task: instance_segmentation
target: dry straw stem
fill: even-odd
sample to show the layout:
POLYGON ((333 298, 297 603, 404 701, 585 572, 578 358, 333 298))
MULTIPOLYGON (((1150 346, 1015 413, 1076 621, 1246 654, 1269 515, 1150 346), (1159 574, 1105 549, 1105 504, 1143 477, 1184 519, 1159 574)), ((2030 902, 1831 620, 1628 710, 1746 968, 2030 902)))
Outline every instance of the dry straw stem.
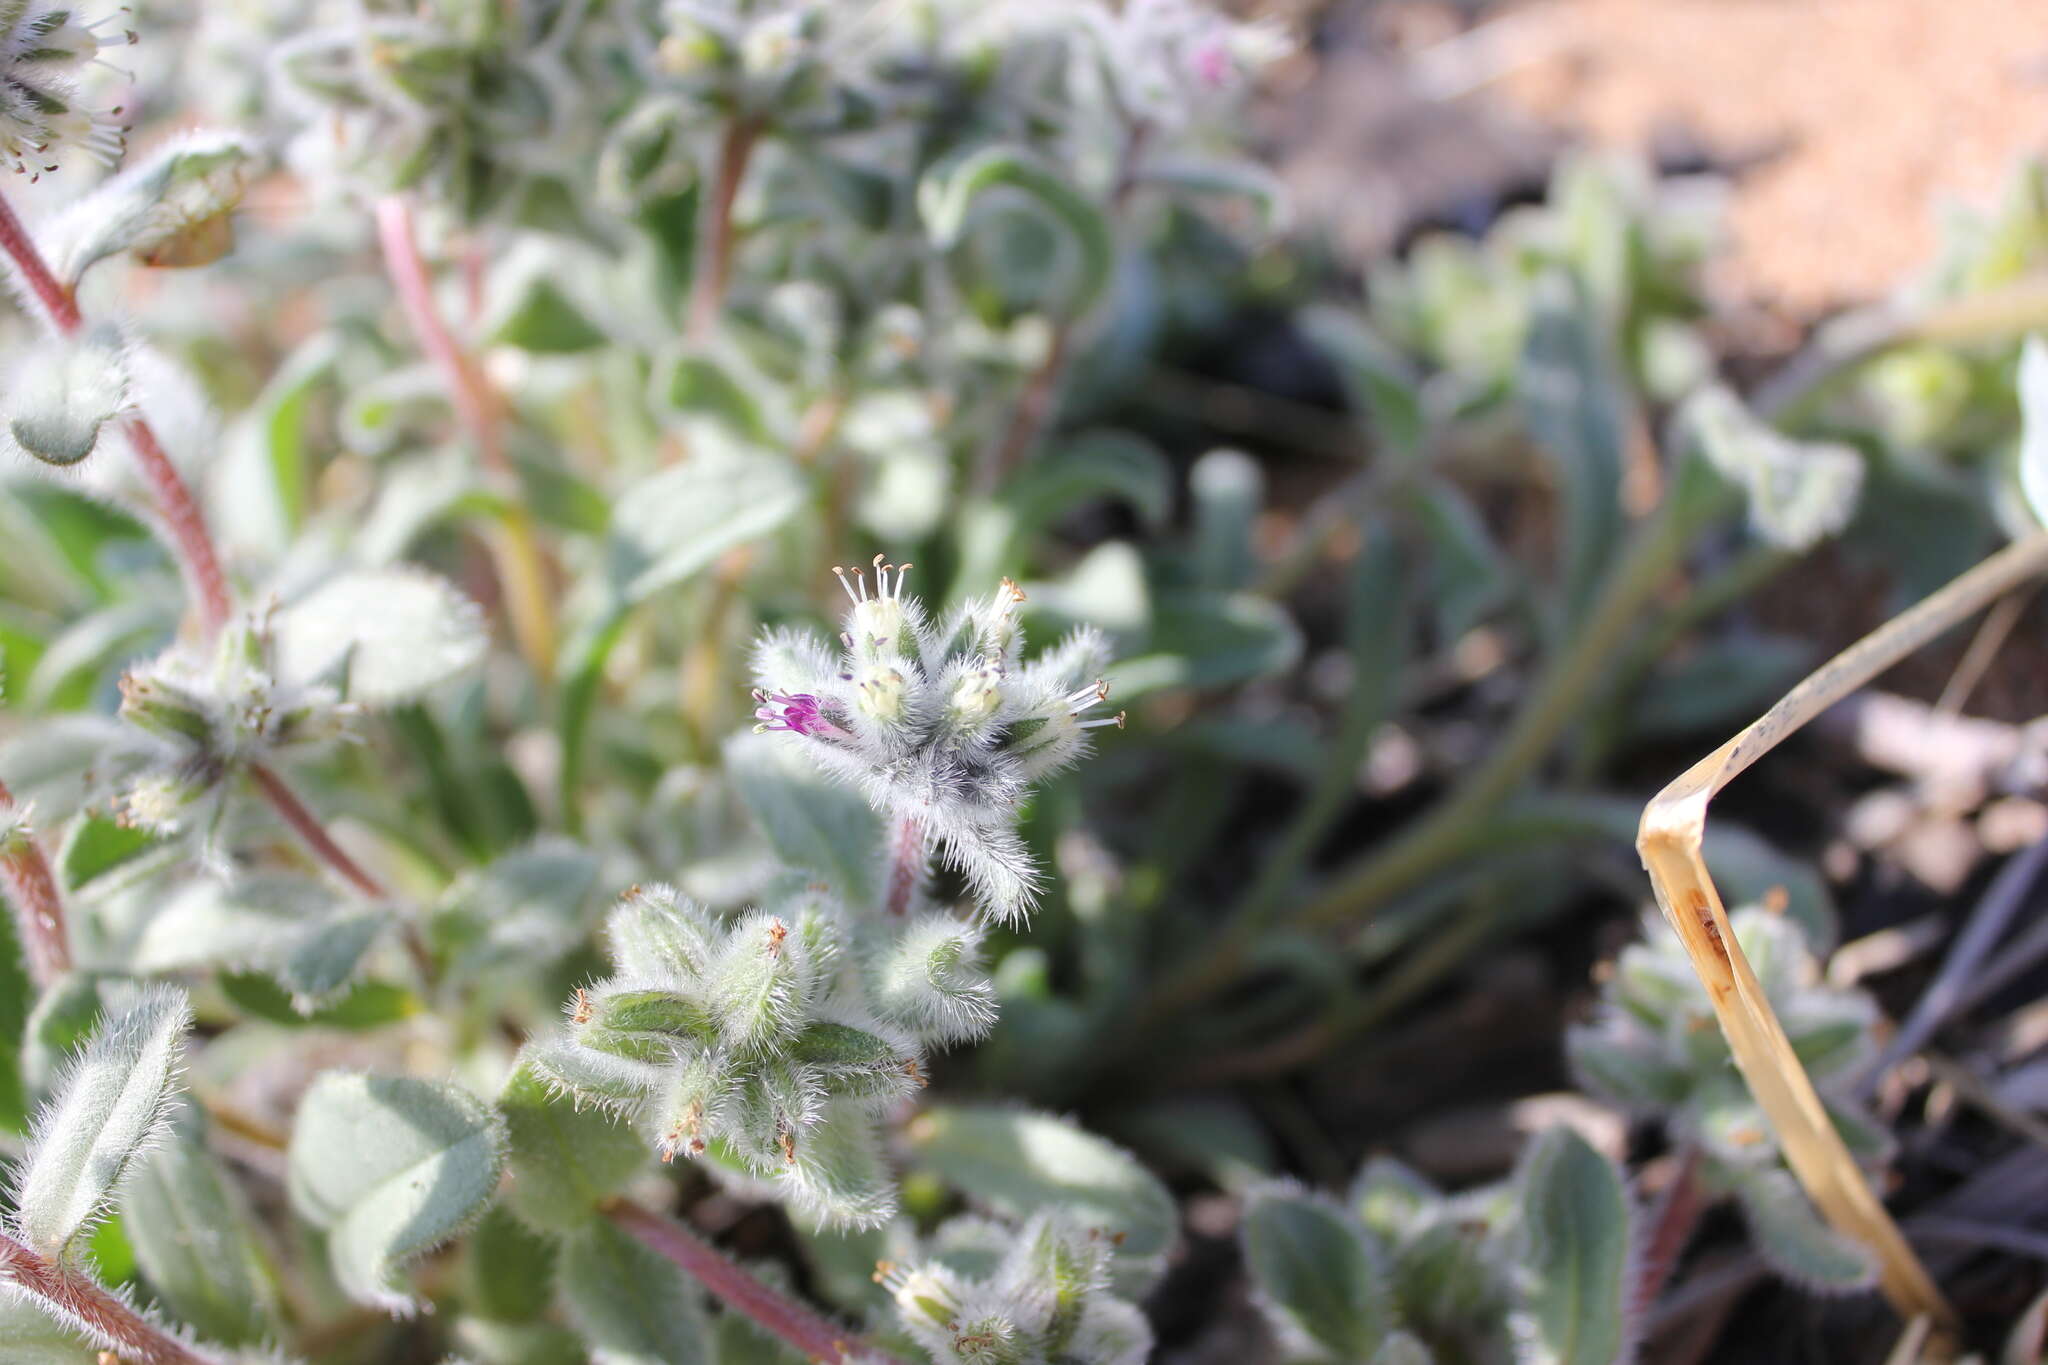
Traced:
POLYGON ((1869 1247, 1880 1259, 1880 1288, 1903 1316, 1954 1321, 1950 1307, 1865 1179, 1828 1117, 1736 939, 1701 854, 1708 803, 1732 780, 1778 743, 1908 654, 1944 633, 2024 581, 2048 570, 2048 533, 2040 533, 2006 548, 1848 648, 1808 676, 1758 719, 1668 785, 1645 807, 1637 844, 1662 910, 1688 950, 1745 1079, 1778 1134, 1789 1164, 1823 1214, 1842 1233, 1869 1247))

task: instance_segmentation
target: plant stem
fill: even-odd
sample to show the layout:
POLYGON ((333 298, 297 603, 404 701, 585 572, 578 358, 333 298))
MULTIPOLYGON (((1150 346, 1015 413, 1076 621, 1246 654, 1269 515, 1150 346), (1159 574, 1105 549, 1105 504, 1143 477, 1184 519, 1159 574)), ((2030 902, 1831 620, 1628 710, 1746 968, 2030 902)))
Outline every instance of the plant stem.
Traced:
POLYGON ((474 447, 487 477, 498 485, 505 501, 505 514, 486 537, 515 637, 527 664, 544 683, 552 679, 557 646, 557 634, 547 577, 530 513, 518 497, 518 477, 505 449, 502 401, 473 357, 464 350, 436 307, 429 270, 419 248, 411 202, 395 194, 377 201, 375 216, 387 273, 411 328, 432 363, 441 371, 458 419, 474 447))
POLYGON ((917 816, 899 817, 890 830, 888 846, 888 873, 885 891, 885 911, 890 918, 901 918, 907 914, 923 880, 928 860, 926 823, 917 816))
POLYGON ((1069 318, 1055 323, 1046 354, 1029 377, 987 465, 987 483, 990 488, 999 487, 1013 475, 1042 436, 1053 414, 1059 382, 1065 371, 1072 344, 1075 323, 1069 318))
MULTIPOLYGON (((1293 911, 1289 919, 1297 927, 1324 927, 1373 910, 1447 866, 1468 846, 1471 833, 1537 767, 1601 682, 1614 650, 1637 624, 1642 610, 1678 565, 1698 518, 1669 498, 1637 532, 1622 561, 1608 577, 1577 635, 1550 661, 1499 746, 1438 805, 1389 844, 1339 875, 1322 893, 1293 911)), ((1201 953, 1167 976, 1141 1008, 1139 1028, 1154 1024, 1209 996, 1231 980, 1265 926, 1264 917, 1240 909, 1201 953)))
MULTIPOLYGON (((135 414, 122 422, 157 511, 169 532, 192 597, 199 606, 204 634, 210 639, 226 621, 232 608, 224 574, 200 509, 145 418, 135 414)), ((0 248, 13 260, 30 292, 38 299, 52 328, 66 338, 74 336, 83 328, 83 319, 71 290, 56 278, 4 196, 0 196, 0 248)))
POLYGON ((790 1346, 806 1359, 832 1365, 848 1365, 855 1360, 883 1365, 902 1365, 894 1358, 860 1345, 850 1334, 806 1306, 784 1297, 732 1262, 729 1258, 672 1220, 625 1201, 611 1203, 604 1211, 616 1226, 696 1279, 728 1308, 739 1313, 790 1346))
POLYGON ((730 278, 736 233, 734 209, 750 160, 763 128, 758 118, 737 114, 727 124, 719 146, 715 179, 700 220, 698 246, 687 311, 686 338, 692 346, 700 346, 712 338, 721 315, 730 278))
POLYGON ((261 762, 247 763, 247 772, 269 803, 318 858, 339 874, 364 896, 374 900, 387 899, 386 889, 332 839, 322 825, 276 772, 261 762))
POLYGON ((1676 1171, 1657 1202, 1639 1268, 1634 1309, 1639 1318, 1649 1315, 1706 1208, 1705 1190, 1700 1179, 1701 1149, 1689 1142, 1678 1153, 1676 1171))
MULTIPOLYGON (((0 860, 0 875, 15 911, 17 930, 31 981, 40 989, 48 986, 72 966, 62 901, 52 870, 32 832, 24 829, 0 860)), ((11 791, 0 781, 0 813, 16 806, 11 791)))
POLYGON ((125 1302, 85 1276, 44 1256, 0 1231, 0 1269, 6 1281, 48 1306, 60 1320, 82 1327, 97 1343, 108 1346, 124 1365, 217 1365, 212 1357, 193 1349, 145 1318, 125 1302))

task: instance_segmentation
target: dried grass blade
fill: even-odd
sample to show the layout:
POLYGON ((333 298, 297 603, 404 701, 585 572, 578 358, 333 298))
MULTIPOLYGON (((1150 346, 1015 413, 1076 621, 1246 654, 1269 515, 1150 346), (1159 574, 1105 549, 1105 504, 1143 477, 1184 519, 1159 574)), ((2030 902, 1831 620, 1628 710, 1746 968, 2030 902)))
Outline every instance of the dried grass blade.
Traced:
POLYGON ((2048 534, 2040 534, 2006 548, 1843 651, 1803 680, 1758 719, 1672 782, 1645 807, 1637 845, 1667 921, 1685 945, 1710 998, 1739 1068, 1772 1125, 1795 1175, 1833 1227, 1871 1248, 1880 1259, 1880 1287, 1902 1315, 1952 1322, 1955 1314, 1864 1177, 1830 1120, 1732 932, 1722 900, 1701 857, 1708 804, 1728 783, 1779 742, 1902 658, 1957 625, 2021 582, 2048 570, 2048 534))

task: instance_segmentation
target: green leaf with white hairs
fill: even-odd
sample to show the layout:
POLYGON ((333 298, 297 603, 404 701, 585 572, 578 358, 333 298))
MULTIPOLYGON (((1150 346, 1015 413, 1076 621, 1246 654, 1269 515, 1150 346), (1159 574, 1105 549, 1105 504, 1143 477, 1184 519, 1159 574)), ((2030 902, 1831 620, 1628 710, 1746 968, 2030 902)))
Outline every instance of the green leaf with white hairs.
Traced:
POLYGON ((608 570, 621 598, 635 603, 696 573, 728 551, 777 529, 801 507, 807 489, 791 461, 764 455, 742 456, 706 450, 624 489, 614 504, 608 570))
POLYGON ((793 1159, 784 1174, 795 1210, 818 1226, 877 1227, 887 1223, 897 1210, 897 1185, 884 1155, 885 1143, 867 1107, 849 1099, 830 1100, 817 1120, 806 1128, 794 1144, 793 1159))
POLYGON ((1572 1129, 1560 1126, 1544 1132, 1533 1145, 1520 1172, 1521 1263, 1524 1271, 1523 1359, 1548 1365, 1611 1365, 1631 1357, 1637 1328, 1633 1300, 1633 1207, 1621 1170, 1572 1129))
POLYGON ((410 567, 345 572, 327 579, 309 593, 278 609, 272 620, 278 671, 284 679, 301 683, 333 678, 346 679, 345 696, 370 705, 387 705, 414 699, 479 665, 488 641, 488 627, 478 606, 444 579, 410 567))
POLYGON ((1370 1233, 1330 1201, 1291 1185, 1269 1185, 1253 1191, 1246 1202, 1241 1234, 1245 1259, 1263 1308, 1287 1343, 1305 1355, 1346 1362, 1371 1360, 1382 1347, 1395 1318, 1381 1251, 1370 1233))
POLYGON ((47 339, 24 354, 0 403, 8 434, 19 449, 40 462, 59 467, 76 466, 95 451, 107 426, 130 402, 130 379, 127 349, 117 330, 97 325, 73 336, 47 339))
POLYGON ((1809 1293, 1835 1295, 1862 1292, 1877 1282, 1878 1260, 1870 1250, 1846 1238, 1825 1223, 1788 1171, 1775 1168, 1737 1171, 1736 1189, 1756 1250, 1776 1273, 1809 1293))
POLYGON ((982 965, 982 928, 944 913, 928 913, 912 921, 879 953, 873 971, 873 998, 878 1010, 927 1044, 938 1045, 969 1041, 986 1035, 997 1021, 995 988, 982 965))
POLYGON ((617 1193, 648 1160, 650 1150, 639 1134, 602 1106, 581 1102, 523 1055, 497 1101, 508 1136, 508 1162, 511 1178, 506 1197, 514 1211, 536 1227, 557 1231, 570 1231, 585 1224, 600 1201, 617 1193))
POLYGON ((463 1264, 464 1304, 472 1313, 506 1324, 534 1322, 546 1316, 554 1298, 557 1246, 556 1239, 527 1225, 504 1202, 491 1207, 465 1240, 463 1264))
POLYGON ((714 1360, 710 1326, 699 1300, 699 1291, 673 1263, 606 1221, 592 1218, 578 1233, 562 1241, 556 1279, 564 1308, 589 1345, 594 1365, 696 1365, 714 1360))
POLYGON ((1022 196, 1060 227, 1072 242, 1077 266, 1077 280, 1067 307, 1070 316, 1082 316, 1101 298, 1111 279, 1114 262, 1114 239, 1106 214, 1052 168, 1024 149, 1002 145, 982 150, 953 165, 930 172, 918 188, 918 203, 931 239, 941 250, 955 247, 998 189, 1022 196))
POLYGON ((880 875, 875 850, 881 846, 881 821, 858 792, 829 778, 792 746, 776 742, 778 736, 741 733, 724 744, 725 772, 779 857, 790 866, 804 869, 831 885, 849 905, 873 905, 881 900, 880 875))
POLYGON ((0 1365, 95 1365, 103 1359, 97 1347, 89 1344, 82 1335, 44 1309, 39 1300, 5 1282, 0 1282, 0 1365))
POLYGON ((60 278, 74 287, 92 265, 125 250, 149 265, 196 266, 216 260, 233 244, 230 217, 260 166, 262 155, 253 139, 234 131, 200 130, 172 138, 68 207, 49 231, 52 264, 60 278))
POLYGON ((597 1106, 612 1113, 624 1115, 634 1111, 665 1089, 666 1075, 665 1067, 574 1043, 563 1037, 530 1044, 521 1055, 544 1085, 574 1097, 580 1104, 597 1106))
POLYGON ((163 985, 144 988, 127 1009, 105 1018, 80 1051, 68 1061, 53 1087, 52 1097, 39 1112, 15 1190, 15 1227, 25 1242, 48 1256, 69 1255, 136 1171, 138 1164, 164 1137, 177 1082, 189 1012, 183 992, 163 985))
POLYGON ((989 1105, 939 1105, 915 1119, 907 1131, 913 1158, 982 1205, 1019 1220, 1041 1210, 1062 1210, 1071 1218, 1117 1240, 1116 1277, 1120 1292, 1134 1292, 1153 1281, 1179 1231, 1177 1206, 1167 1189, 1130 1153, 1066 1120, 1042 1113, 989 1105))
POLYGON ((2022 413, 2022 426, 2018 461, 2020 486, 2026 502, 2037 522, 2048 527, 2048 345, 2037 334, 2029 336, 2024 344, 2018 370, 2017 387, 2022 413))
POLYGON ((473 972, 511 960, 531 964, 555 960, 585 939, 585 911, 600 875, 598 856, 570 840, 550 837, 505 853, 481 870, 466 875, 445 894, 433 918, 434 937, 454 941, 463 969, 473 972))
POLYGON ((399 1315, 416 1311, 421 1305, 402 1291, 398 1268, 465 1230, 487 1208, 505 1164, 505 1125, 492 1108, 458 1086, 409 1077, 330 1072, 318 1077, 299 1103, 288 1154, 288 1187, 294 1208, 313 1225, 326 1231, 330 1264, 338 1284, 353 1299, 399 1315))
POLYGON ((179 1103, 165 1144, 144 1162, 121 1198, 122 1223, 149 1288, 170 1313, 205 1339, 231 1345, 252 1344, 275 1333, 277 1326, 274 1286, 258 1245, 253 1218, 240 1189, 207 1145, 204 1120, 190 1100, 179 1103))

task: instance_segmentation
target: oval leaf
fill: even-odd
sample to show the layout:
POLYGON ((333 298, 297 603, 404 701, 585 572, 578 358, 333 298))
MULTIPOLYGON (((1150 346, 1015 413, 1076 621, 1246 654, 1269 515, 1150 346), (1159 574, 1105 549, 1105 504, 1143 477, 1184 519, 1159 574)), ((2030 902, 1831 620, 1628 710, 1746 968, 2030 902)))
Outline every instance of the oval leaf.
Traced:
POLYGON ((475 604, 446 581, 422 571, 394 568, 340 574, 277 612, 273 620, 278 672, 295 683, 344 677, 347 697, 376 706, 412 699, 478 665, 489 639, 483 615, 475 604))
POLYGON ((1328 1202, 1294 1186, 1276 1185, 1254 1191, 1248 1200, 1241 1233, 1246 1262, 1268 1314, 1281 1334, 1297 1345, 1345 1360, 1369 1360, 1382 1348, 1392 1321, 1392 1308, 1380 1253, 1365 1229, 1328 1202))
POLYGON ((1612 1365, 1630 1356, 1635 1330, 1631 1281, 1633 1208, 1620 1170, 1570 1128, 1549 1129, 1534 1143, 1520 1178, 1525 1293, 1525 1359, 1564 1365, 1612 1365))
POLYGON ((293 1205, 309 1222, 327 1231, 329 1259, 338 1284, 353 1298, 400 1315, 420 1306, 397 1285, 398 1267, 463 1231, 486 1208, 503 1168, 506 1142, 502 1122, 490 1107, 457 1086, 408 1077, 326 1073, 307 1090, 296 1117, 288 1157, 289 1189, 293 1205))

